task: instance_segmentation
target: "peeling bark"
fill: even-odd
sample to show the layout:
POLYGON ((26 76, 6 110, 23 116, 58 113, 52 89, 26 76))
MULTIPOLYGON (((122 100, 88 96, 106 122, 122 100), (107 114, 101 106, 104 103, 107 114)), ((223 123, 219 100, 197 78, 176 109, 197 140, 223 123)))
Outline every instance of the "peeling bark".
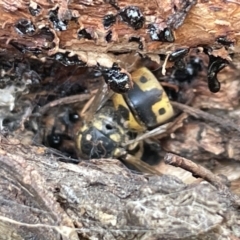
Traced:
POLYGON ((69 2, 64 0, 53 3, 43 0, 26 2, 26 1, 2 1, 0 3, 0 23, 2 27, 0 31, 1 40, 0 45, 1 48, 15 51, 16 48, 23 52, 33 55, 37 54, 39 57, 52 56, 58 52, 71 52, 72 55, 77 54, 80 60, 90 66, 94 65, 98 62, 102 65, 110 67, 112 63, 118 61, 112 53, 136 51, 143 54, 162 54, 173 51, 178 48, 192 48, 200 46, 210 46, 214 48, 224 45, 234 45, 234 53, 239 52, 239 36, 240 6, 237 1, 224 1, 220 0, 208 1, 160 1, 152 1, 147 4, 143 1, 119 1, 115 4, 119 10, 111 4, 101 0, 97 1, 73 1, 69 2), (142 14, 145 20, 141 28, 136 30, 130 25, 121 19, 121 12, 129 6, 136 6, 142 14), (157 34, 167 27, 173 30, 175 41, 171 42, 153 41, 150 34, 149 25, 153 24, 156 28, 157 34), (116 22, 104 29, 103 21, 104 17, 111 14, 116 15, 116 22), (128 41, 134 36, 135 41, 128 41), (79 36, 78 31, 84 29, 79 36))

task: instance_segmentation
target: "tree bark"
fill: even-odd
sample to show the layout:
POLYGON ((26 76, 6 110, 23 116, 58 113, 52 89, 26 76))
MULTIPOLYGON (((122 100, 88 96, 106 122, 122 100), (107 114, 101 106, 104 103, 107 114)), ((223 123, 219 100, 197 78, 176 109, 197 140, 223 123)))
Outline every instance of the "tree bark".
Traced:
POLYGON ((0 45, 1 49, 10 49, 15 50, 14 46, 23 51, 31 54, 38 52, 38 57, 53 55, 58 52, 71 52, 72 55, 77 54, 80 59, 89 66, 96 65, 97 61, 101 65, 110 67, 117 60, 113 53, 136 51, 143 54, 149 54, 149 56, 173 51, 179 48, 192 48, 202 46, 218 47, 230 43, 234 46, 234 53, 239 52, 240 10, 240 5, 238 1, 224 1, 220 0, 208 1, 198 1, 194 0, 184 1, 151 1, 149 2, 132 0, 128 1, 70 1, 62 0, 51 2, 42 0, 32 1, 13 1, 0 0, 0 23, 2 27, 0 31, 1 40, 0 45), (128 21, 123 21, 120 13, 130 6, 134 6, 138 8, 144 18, 143 24, 137 29, 128 21), (149 25, 154 25, 156 29, 156 34, 167 27, 172 30, 175 37, 174 42, 153 41, 149 29, 149 25), (103 20, 105 16, 112 14, 116 17, 116 22, 104 29, 103 20), (139 42, 128 40, 132 37, 139 38, 139 42), (225 38, 225 42, 218 41, 219 37, 225 38), (84 29, 84 34, 82 33, 80 38, 78 32, 84 29), (24 19, 31 22, 22 22, 24 19), (43 30, 45 26, 48 30, 43 30))
MULTIPOLYGON (((0 239, 120 239, 235 239, 240 237, 238 206, 234 205, 228 194, 207 183, 195 178, 187 173, 187 178, 191 178, 191 184, 186 184, 173 175, 182 176, 186 173, 160 163, 159 170, 170 175, 155 176, 143 174, 134 174, 117 160, 112 159, 84 161, 77 165, 69 164, 58 161, 58 157, 49 148, 24 145, 22 139, 0 136, 0 239)), ((0 36, 1 60, 4 55, 9 62, 25 58, 29 61, 39 59, 47 65, 49 59, 59 59, 57 53, 65 54, 64 65, 96 66, 98 62, 101 66, 111 67, 114 62, 122 61, 118 53, 138 52, 159 62, 159 54, 168 54, 180 48, 210 47, 214 49, 226 48, 226 59, 229 53, 239 53, 240 3, 234 0, 190 1, 142 1, 133 0, 125 1, 98 0, 92 1, 59 1, 36 0, 34 1, 0 0, 0 36), (130 7, 144 17, 144 21, 136 24, 123 19, 120 14, 130 7), (157 40, 166 28, 173 32, 174 41, 166 42, 157 40), (104 27, 103 18, 112 14, 116 21, 110 27, 104 27)), ((239 131, 220 123, 199 120, 201 116, 192 114, 195 118, 189 117, 180 129, 174 133, 161 139, 163 149, 194 160, 211 169, 211 163, 216 164, 216 160, 225 159, 222 164, 234 163, 227 171, 225 167, 215 173, 226 174, 230 181, 236 181, 232 189, 239 193, 239 131)), ((206 74, 190 85, 196 95, 191 105, 198 108, 221 109, 220 114, 238 121, 238 111, 233 110, 238 106, 240 87, 236 68, 225 68, 218 76, 222 84, 220 92, 215 95, 207 90, 206 74)), ((40 87, 49 82, 59 85, 71 75, 71 82, 85 81, 84 69, 79 73, 71 68, 61 66, 55 69, 49 63, 51 76, 42 80, 40 87)), ((45 67, 39 66, 39 75, 45 75, 45 67)), ((47 106, 56 118, 55 112, 51 108, 51 104, 47 106)))
POLYGON ((1 171, 0 226, 1 240, 12 234, 12 239, 25 239, 29 237, 40 239, 86 239, 95 237, 99 239, 190 239, 216 239, 220 237, 228 237, 235 234, 231 230, 239 231, 239 216, 238 212, 231 202, 229 197, 208 183, 200 184, 186 185, 173 176, 147 176, 134 174, 122 166, 119 161, 109 160, 84 162, 79 165, 75 165, 58 162, 45 148, 23 146, 19 141, 11 139, 7 140, 1 139, 1 171), (8 226, 8 232, 4 226, 8 226))

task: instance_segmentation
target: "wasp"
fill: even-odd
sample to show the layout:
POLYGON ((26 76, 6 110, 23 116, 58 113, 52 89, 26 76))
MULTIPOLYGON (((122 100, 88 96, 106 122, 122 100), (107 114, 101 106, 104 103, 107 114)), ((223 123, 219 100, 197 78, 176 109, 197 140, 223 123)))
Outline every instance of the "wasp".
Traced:
POLYGON ((175 112, 163 87, 150 70, 145 67, 141 67, 131 73, 133 84, 132 88, 127 92, 121 94, 117 93, 105 94, 106 98, 104 100, 104 94, 102 89, 96 94, 94 103, 86 113, 87 119, 76 135, 75 139, 78 156, 85 159, 89 159, 116 158, 122 160, 126 165, 142 171, 156 173, 148 163, 154 164, 159 160, 160 156, 161 148, 158 143, 148 139, 165 131, 168 125, 168 121, 174 116, 175 112))
MULTIPOLYGON (((160 139, 168 136, 181 126, 180 113, 178 109, 173 109, 171 101, 184 102, 189 101, 187 87, 202 69, 200 63, 191 60, 184 69, 170 69, 167 76, 161 77, 161 69, 149 59, 144 59, 140 56, 132 55, 122 55, 118 62, 125 63, 132 62, 124 66, 119 66, 115 64, 110 70, 97 66, 94 68, 87 68, 86 73, 81 71, 78 73, 70 75, 74 81, 68 81, 64 86, 68 84, 78 84, 78 79, 88 79, 88 81, 81 82, 80 85, 85 87, 83 92, 69 91, 66 96, 62 94, 62 89, 56 91, 61 93, 61 97, 57 100, 66 105, 56 107, 56 113, 51 106, 50 111, 41 115, 41 134, 40 140, 43 139, 42 143, 47 146, 59 150, 69 156, 75 158, 77 163, 82 160, 91 159, 116 158, 122 161, 126 165, 130 167, 144 172, 159 173, 155 171, 162 163, 161 161, 165 153, 161 145, 160 139), (122 77, 119 78, 115 76, 121 76, 121 67, 127 70, 130 81, 128 91, 117 91, 109 86, 109 81, 105 80, 113 75, 116 86, 122 85, 122 77), (71 97, 78 100, 77 102, 68 102, 71 97), (80 100, 84 95, 89 95, 84 100, 80 100)), ((176 54, 172 54, 173 61, 179 60, 179 50, 176 54)), ((184 56, 188 50, 180 51, 184 56)), ((68 88, 64 87, 64 91, 68 88)))
POLYGON ((55 109, 51 110, 51 114, 47 113, 41 120, 41 125, 46 127, 41 128, 42 139, 42 143, 54 149, 58 150, 67 157, 74 159, 78 157, 75 150, 75 145, 73 137, 75 129, 79 127, 79 123, 80 121, 78 112, 74 108, 67 106, 62 106, 55 109))

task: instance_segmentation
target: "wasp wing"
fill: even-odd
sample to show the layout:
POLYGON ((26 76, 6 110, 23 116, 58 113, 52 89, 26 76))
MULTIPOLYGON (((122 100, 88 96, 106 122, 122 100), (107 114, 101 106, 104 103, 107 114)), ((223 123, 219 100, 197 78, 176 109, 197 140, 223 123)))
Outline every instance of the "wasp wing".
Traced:
POLYGON ((167 123, 153 129, 147 132, 136 137, 135 139, 127 141, 127 142, 123 144, 123 147, 125 147, 132 144, 149 138, 158 137, 158 139, 165 137, 174 132, 179 128, 182 127, 184 119, 186 119, 188 115, 189 114, 183 113, 182 113, 172 122, 167 123))
POLYGON ((88 122, 93 119, 94 116, 97 111, 102 108, 107 101, 111 98, 114 93, 113 91, 108 88, 107 84, 105 84, 102 80, 102 82, 98 89, 92 92, 94 93, 93 95, 85 105, 81 112, 81 116, 84 117, 85 121, 88 122))
POLYGON ((143 140, 146 139, 150 138, 155 136, 166 132, 168 128, 169 124, 169 123, 162 125, 152 130, 138 136, 135 139, 131 140, 130 140, 123 144, 124 147, 132 144, 143 140))

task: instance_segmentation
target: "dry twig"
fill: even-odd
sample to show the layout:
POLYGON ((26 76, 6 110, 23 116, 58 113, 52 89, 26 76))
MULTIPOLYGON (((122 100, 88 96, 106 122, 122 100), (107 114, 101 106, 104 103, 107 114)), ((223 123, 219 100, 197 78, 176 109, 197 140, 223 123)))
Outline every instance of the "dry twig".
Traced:
POLYGON ((230 198, 232 202, 238 206, 240 206, 240 199, 237 195, 233 194, 227 186, 223 183, 223 179, 221 177, 217 176, 209 170, 187 159, 171 153, 167 153, 164 158, 165 163, 176 167, 179 167, 186 170, 190 172, 195 176, 201 177, 202 178, 210 183, 219 190, 220 193, 225 195, 230 198))
POLYGON ((230 120, 225 119, 203 111, 199 109, 194 108, 190 106, 176 102, 171 102, 172 105, 177 108, 187 113, 192 116, 200 118, 214 122, 220 125, 224 128, 228 130, 229 127, 240 132, 240 127, 236 124, 230 120))
POLYGON ((47 104, 41 108, 39 112, 41 113, 39 114, 43 114, 47 112, 51 107, 55 107, 55 106, 67 104, 79 102, 84 101, 90 98, 92 96, 89 94, 81 94, 79 95, 75 95, 58 99, 47 104))

